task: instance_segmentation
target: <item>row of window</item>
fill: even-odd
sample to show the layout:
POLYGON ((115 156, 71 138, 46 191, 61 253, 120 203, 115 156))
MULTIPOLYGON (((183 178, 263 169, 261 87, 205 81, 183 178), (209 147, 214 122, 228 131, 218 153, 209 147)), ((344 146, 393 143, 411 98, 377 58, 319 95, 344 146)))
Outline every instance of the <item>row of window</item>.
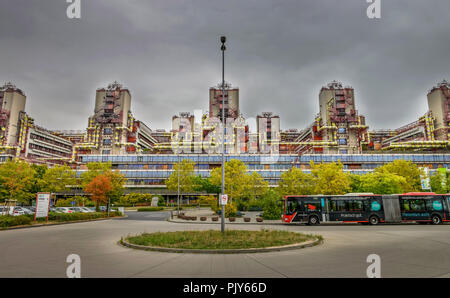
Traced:
POLYGON ((404 212, 417 212, 438 211, 442 211, 443 208, 442 203, 440 200, 435 200, 413 199, 401 199, 400 206, 401 211, 404 212))
MULTIPOLYGON (((138 177, 149 178, 168 178, 172 173, 174 169, 157 170, 159 169, 151 170, 152 169, 146 170, 132 170, 134 171, 127 170, 123 170, 119 169, 120 172, 125 175, 126 178, 134 178, 138 177)), ((279 179, 285 170, 276 171, 270 170, 269 171, 265 170, 260 171, 256 170, 249 170, 248 173, 251 174, 254 172, 259 174, 263 178, 266 180, 275 179, 279 179)), ((196 169, 195 171, 195 175, 199 175, 203 177, 210 177, 210 170, 206 170, 196 169)), ((371 171, 357 170, 353 171, 348 169, 347 173, 362 174, 366 174, 371 171)), ((304 170, 305 173, 310 173, 310 170, 304 170)), ((78 175, 79 174, 84 171, 78 171, 78 175)))
POLYGON ((39 140, 44 142, 50 144, 61 147, 71 150, 72 150, 72 146, 70 145, 59 142, 56 141, 48 138, 42 137, 42 136, 31 133, 30 134, 30 139, 35 140, 39 140))
MULTIPOLYGON (((383 154, 363 155, 352 154, 348 155, 344 154, 338 155, 318 155, 280 155, 276 156, 260 155, 232 155, 225 156, 226 160, 237 159, 246 162, 254 162, 263 163, 267 162, 280 163, 292 163, 296 162, 301 163, 309 163, 310 161, 319 162, 353 162, 357 163, 374 162, 386 163, 401 159, 424 163, 428 162, 433 163, 450 163, 450 154, 394 154, 383 154)), ((127 162, 154 162, 173 163, 179 160, 189 159, 195 162, 221 162, 222 158, 221 155, 143 155, 103 156, 87 155, 81 157, 81 161, 85 163, 103 161, 105 162, 110 161, 114 163, 127 162)))
POLYGON ((28 147, 29 149, 33 149, 49 153, 64 157, 71 157, 71 155, 70 153, 66 153, 52 149, 46 148, 48 147, 38 146, 40 145, 30 143, 28 147))

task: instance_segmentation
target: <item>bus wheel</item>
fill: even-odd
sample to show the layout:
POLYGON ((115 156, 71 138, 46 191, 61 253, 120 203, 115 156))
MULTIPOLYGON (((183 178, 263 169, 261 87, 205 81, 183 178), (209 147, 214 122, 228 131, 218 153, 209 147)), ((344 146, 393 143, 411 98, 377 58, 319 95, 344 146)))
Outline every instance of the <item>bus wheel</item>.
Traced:
POLYGON ((369 223, 372 225, 377 225, 379 223, 379 219, 378 217, 374 215, 375 216, 371 216, 369 219, 369 223))
POLYGON ((314 216, 310 216, 308 222, 309 225, 318 225, 319 223, 319 219, 318 217, 313 215, 314 216))
POLYGON ((435 225, 439 224, 443 223, 442 222, 441 218, 437 215, 433 215, 431 219, 431 223, 435 225))

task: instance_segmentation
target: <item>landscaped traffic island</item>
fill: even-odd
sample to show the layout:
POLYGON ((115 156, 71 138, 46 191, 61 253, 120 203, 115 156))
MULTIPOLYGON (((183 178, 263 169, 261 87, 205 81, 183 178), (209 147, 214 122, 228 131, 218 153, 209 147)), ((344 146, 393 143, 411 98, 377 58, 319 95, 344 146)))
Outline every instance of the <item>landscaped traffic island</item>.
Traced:
POLYGON ((128 247, 146 250, 151 250, 171 252, 213 253, 219 253, 260 252, 299 248, 317 245, 322 241, 322 237, 315 235, 308 235, 300 233, 286 231, 270 230, 251 231, 245 230, 226 230, 223 234, 217 230, 210 230, 206 231, 191 231, 147 233, 135 236, 130 236, 120 241, 121 244, 128 247))

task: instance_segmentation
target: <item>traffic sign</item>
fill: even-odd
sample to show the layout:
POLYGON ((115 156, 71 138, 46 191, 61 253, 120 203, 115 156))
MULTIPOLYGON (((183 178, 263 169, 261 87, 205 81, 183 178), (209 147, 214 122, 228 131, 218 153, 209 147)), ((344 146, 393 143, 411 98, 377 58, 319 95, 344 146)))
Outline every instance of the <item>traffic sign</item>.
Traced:
POLYGON ((227 194, 223 194, 222 196, 221 194, 221 205, 226 205, 228 201, 228 196, 227 194))

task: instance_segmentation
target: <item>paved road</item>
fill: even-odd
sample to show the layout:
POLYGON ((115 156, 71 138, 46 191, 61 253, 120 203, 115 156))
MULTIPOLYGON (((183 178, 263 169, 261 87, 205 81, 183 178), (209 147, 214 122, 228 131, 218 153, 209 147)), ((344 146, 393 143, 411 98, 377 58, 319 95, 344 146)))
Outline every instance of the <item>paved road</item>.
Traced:
MULTIPOLYGON (((325 243, 316 247, 290 251, 257 254, 217 255, 177 254, 133 250, 119 246, 117 242, 121 236, 131 235, 143 232, 209 229, 220 229, 220 225, 181 224, 162 221, 129 212, 129 218, 55 226, 5 231, 0 231, 0 277, 65 277, 66 267, 66 257, 70 254, 81 255, 82 277, 276 277, 366 277, 366 259, 369 254, 377 253, 381 258, 381 273, 383 277, 450 277, 450 225, 433 226, 429 225, 344 226, 266 226, 270 229, 283 229, 324 235, 325 243), (143 216, 145 220, 140 220, 135 216, 143 216)), ((235 225, 232 229, 245 228, 258 230, 260 226, 235 225)))
POLYGON ((127 212, 127 218, 122 219, 125 220, 141 220, 160 221, 166 221, 169 216, 170 218, 170 212, 165 211, 163 212, 139 212, 134 211, 130 212, 127 212))

